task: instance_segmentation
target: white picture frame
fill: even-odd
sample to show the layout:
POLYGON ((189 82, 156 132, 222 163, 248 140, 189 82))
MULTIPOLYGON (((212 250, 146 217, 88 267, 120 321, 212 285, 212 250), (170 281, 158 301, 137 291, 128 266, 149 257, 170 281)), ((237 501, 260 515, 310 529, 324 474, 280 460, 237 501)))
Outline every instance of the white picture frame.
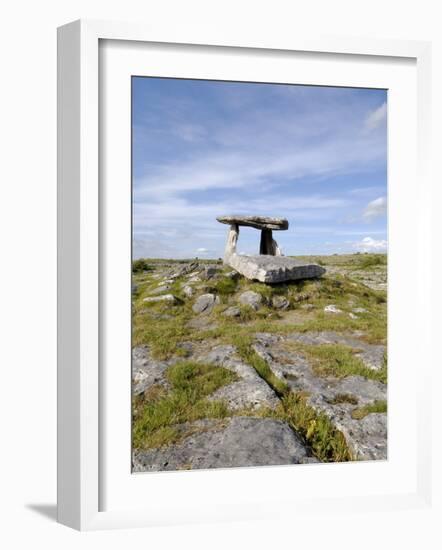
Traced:
MULTIPOLYGON (((419 267, 413 272, 414 282, 419 281, 419 293, 412 305, 416 313, 429 312, 431 305, 431 237, 430 233, 431 187, 429 176, 429 122, 431 115, 429 92, 430 66, 430 47, 429 43, 334 37, 309 38, 297 36, 289 41, 267 43, 264 37, 252 41, 225 34, 225 39, 213 41, 203 34, 186 36, 186 30, 164 37, 142 26, 115 22, 77 21, 59 28, 58 36, 58 274, 58 522, 82 530, 264 517, 262 500, 249 499, 248 507, 223 504, 223 510, 208 501, 167 509, 167 502, 156 508, 127 506, 127 502, 104 511, 100 486, 104 481, 102 417, 106 410, 103 404, 107 398, 100 383, 103 370, 100 341, 103 320, 100 305, 105 296, 100 283, 102 279, 102 241, 100 217, 103 208, 100 184, 100 65, 100 41, 123 41, 127 44, 174 44, 177 51, 199 45, 211 48, 228 48, 229 54, 250 52, 283 56, 289 52, 307 52, 318 55, 412 60, 416 67, 417 95, 416 109, 418 124, 411 146, 415 146, 418 177, 411 176, 415 185, 419 181, 416 198, 419 239, 419 267)), ((416 458, 411 466, 416 474, 411 489, 367 493, 363 495, 339 495, 331 490, 327 496, 313 489, 312 498, 292 499, 286 495, 267 497, 269 502, 284 501, 286 513, 307 513, 329 507, 332 501, 344 513, 357 503, 363 509, 427 506, 431 495, 430 436, 428 419, 430 415, 429 389, 430 355, 420 366, 419 384, 415 387, 417 403, 413 412, 416 429, 416 458)), ((169 499, 176 487, 189 491, 198 484, 185 473, 169 473, 150 478, 152 484, 167 487, 169 499)), ((236 484, 253 483, 258 468, 249 473, 239 470, 217 472, 219 486, 231 479, 236 484)), ((431 349, 427 344, 431 334, 430 315, 423 315, 419 328, 422 348, 431 349)), ((199 486, 215 478, 215 472, 199 472, 199 486)), ((351 476, 353 485, 362 473, 354 469, 351 476)), ((288 470, 279 468, 279 480, 283 482, 288 470)), ((323 481, 329 474, 324 469, 318 476, 323 481)), ((338 474, 343 465, 331 465, 338 474)), ((130 416, 130 411, 118 411, 130 416)))

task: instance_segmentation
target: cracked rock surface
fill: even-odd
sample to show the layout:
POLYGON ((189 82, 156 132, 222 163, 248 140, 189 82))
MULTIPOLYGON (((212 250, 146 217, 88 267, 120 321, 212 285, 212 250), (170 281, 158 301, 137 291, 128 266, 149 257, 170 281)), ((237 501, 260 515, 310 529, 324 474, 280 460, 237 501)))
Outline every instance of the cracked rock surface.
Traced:
POLYGON ((298 436, 283 422, 278 420, 243 417, 234 417, 225 421, 206 421, 199 424, 201 432, 188 437, 179 444, 160 449, 155 449, 135 453, 133 460, 133 472, 167 470, 215 468, 296 464, 315 462, 298 436))
POLYGON ((368 379, 361 376, 349 376, 344 378, 324 377, 315 375, 308 359, 300 352, 287 350, 284 344, 289 340, 315 345, 331 343, 339 343, 365 350, 360 355, 362 360, 367 360, 366 364, 372 368, 380 368, 373 358, 380 360, 380 348, 382 348, 382 357, 385 350, 382 346, 369 345, 354 337, 331 333, 293 334, 286 336, 258 333, 253 348, 267 363, 276 376, 287 383, 294 392, 306 392, 309 396, 307 401, 316 411, 325 413, 335 427, 343 433, 348 445, 358 460, 387 459, 387 415, 372 413, 359 420, 352 418, 352 412, 364 405, 387 400, 387 386, 379 381, 368 379), (345 399, 352 401, 347 403, 345 399))

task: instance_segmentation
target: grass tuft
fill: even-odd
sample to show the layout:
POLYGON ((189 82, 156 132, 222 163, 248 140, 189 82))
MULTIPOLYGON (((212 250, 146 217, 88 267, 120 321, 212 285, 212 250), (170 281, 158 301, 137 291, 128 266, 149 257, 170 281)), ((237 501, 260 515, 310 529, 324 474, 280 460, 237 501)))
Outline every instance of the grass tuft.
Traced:
POLYGON ((353 459, 352 455, 347 445, 344 435, 334 427, 328 417, 323 413, 319 413, 309 406, 307 402, 308 396, 301 392, 290 392, 282 399, 281 408, 282 417, 303 437, 312 450, 315 456, 320 460, 324 462, 342 462, 349 461, 353 459))
POLYGON ((353 419, 361 420, 369 414, 374 413, 387 413, 387 402, 384 400, 378 400, 376 401, 354 410, 353 410, 351 415, 353 419))
POLYGON ((303 345, 295 344, 296 348, 310 357, 313 361, 312 367, 314 372, 317 376, 326 377, 331 376, 337 378, 343 378, 349 376, 361 376, 368 379, 377 380, 383 383, 387 383, 387 371, 385 361, 382 368, 378 370, 374 370, 366 367, 362 360, 355 356, 355 350, 347 346, 339 344, 303 345))
POLYGON ((205 398, 221 387, 237 380, 237 375, 233 372, 222 367, 191 362, 183 361, 172 366, 167 370, 166 375, 172 389, 166 393, 157 391, 153 394, 134 398, 132 434, 134 448, 143 449, 151 448, 174 443, 189 435, 188 431, 179 428, 179 425, 205 418, 225 418, 229 413, 227 405, 221 401, 210 401, 205 398))
POLYGON ((356 396, 355 396, 351 394, 343 393, 341 394, 336 394, 333 398, 328 401, 330 404, 334 404, 334 405, 347 403, 349 404, 356 405, 358 404, 358 400, 356 396))

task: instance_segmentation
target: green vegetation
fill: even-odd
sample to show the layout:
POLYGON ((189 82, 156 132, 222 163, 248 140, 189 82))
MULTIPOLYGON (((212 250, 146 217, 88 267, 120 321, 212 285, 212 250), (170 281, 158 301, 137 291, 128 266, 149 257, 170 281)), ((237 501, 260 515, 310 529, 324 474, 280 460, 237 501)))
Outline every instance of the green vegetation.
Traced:
POLYGON ((344 345, 338 344, 306 345, 297 343, 289 344, 289 346, 294 348, 309 357, 312 361, 312 367, 314 372, 317 376, 326 377, 345 378, 343 377, 358 375, 368 379, 378 380, 386 384, 387 380, 387 371, 385 362, 381 369, 375 370, 366 367, 361 359, 355 356, 356 350, 344 345))
POLYGON ((252 349, 251 344, 252 342, 251 337, 246 337, 239 335, 237 336, 233 336, 233 343, 236 347, 238 353, 242 359, 256 370, 260 377, 264 379, 274 390, 278 396, 283 397, 289 390, 288 385, 274 374, 265 360, 261 357, 252 349))
POLYGON ((365 255, 361 256, 361 260, 358 267, 361 269, 368 269, 374 267, 381 266, 387 266, 387 256, 384 254, 371 254, 369 255, 365 255))
POLYGON ((335 429, 326 415, 315 411, 307 402, 308 396, 300 392, 292 392, 287 384, 273 373, 266 361, 251 348, 251 342, 238 336, 233 340, 238 352, 245 362, 254 367, 257 372, 270 386, 280 398, 281 402, 273 416, 288 423, 297 432, 303 437, 318 459, 325 462, 337 462, 351 460, 351 455, 342 433, 335 429))
POLYGON ((227 277, 223 277, 216 280, 208 286, 208 291, 217 293, 221 296, 227 296, 231 295, 235 293, 237 288, 237 281, 231 278, 227 277))
MULTIPOLYGON (((168 391, 157 387, 144 396, 134 398, 133 409, 133 445, 137 448, 152 448, 176 442, 189 435, 188 429, 180 429, 179 424, 206 418, 224 418, 229 414, 228 407, 221 401, 210 401, 206 399, 209 395, 221 387, 237 380, 236 374, 222 367, 183 361, 168 368, 167 377, 172 389, 168 391)), ((194 434, 195 427, 191 428, 194 434)))
POLYGON ((290 392, 282 399, 281 408, 282 410, 281 419, 285 420, 299 433, 303 436, 317 458, 324 462, 340 462, 352 460, 353 458, 344 438, 343 434, 334 427, 329 419, 325 414, 316 412, 307 402, 308 396, 300 392, 295 393, 290 392))
POLYGON ((328 402, 331 404, 342 404, 346 403, 354 405, 358 405, 358 401, 357 397, 351 394, 343 393, 345 394, 338 394, 334 396, 335 397, 328 402))
POLYGON ((376 401, 370 404, 368 404, 360 408, 353 410, 351 415, 353 419, 361 420, 366 416, 371 413, 387 413, 387 402, 383 400, 381 401, 376 401))
POLYGON ((147 262, 145 259, 137 259, 139 260, 134 260, 132 263, 132 272, 135 273, 139 273, 144 271, 148 271, 153 269, 147 262))
MULTIPOLYGON (((357 337, 374 344, 386 344, 387 328, 386 292, 368 287, 356 279, 358 273, 386 272, 386 255, 356 254, 344 256, 323 256, 309 259, 342 272, 331 270, 320 280, 297 281, 275 285, 253 282, 241 277, 234 279, 227 276, 228 267, 223 268, 217 260, 209 262, 220 266, 219 276, 193 284, 195 295, 190 299, 183 295, 182 287, 189 279, 184 275, 168 282, 169 288, 164 291, 181 299, 175 304, 143 302, 167 277, 168 265, 190 262, 149 259, 133 261, 133 282, 138 287, 132 296, 133 328, 133 346, 147 344, 153 359, 163 359, 185 356, 184 342, 210 347, 222 344, 234 345, 241 359, 255 369, 281 399, 277 409, 262 408, 257 410, 230 411, 225 402, 208 400, 209 396, 219 388, 236 380, 237 376, 228 369, 183 360, 168 368, 166 375, 170 387, 154 386, 144 395, 133 399, 133 446, 139 449, 153 448, 178 442, 192 434, 206 429, 203 423, 194 421, 209 418, 223 423, 232 414, 276 418, 287 422, 308 444, 317 458, 323 461, 344 461, 353 459, 343 436, 324 413, 319 413, 309 405, 307 393, 291 391, 289 383, 297 376, 278 377, 263 358, 254 351, 255 333, 262 332, 284 335, 325 331, 351 334, 357 331, 357 337), (191 309, 197 296, 211 291, 222 299, 209 316, 197 316, 191 309), (258 311, 238 303, 238 295, 251 289, 263 295, 263 303, 258 311), (283 311, 272 308, 272 296, 283 295, 289 300, 290 309, 283 311), (222 311, 233 305, 238 306, 241 314, 237 317, 225 317, 222 311), (324 312, 324 306, 334 304, 343 313, 333 314, 324 312), (201 325, 194 325, 193 321, 201 321, 201 325)), ((380 370, 367 368, 352 348, 338 344, 309 345, 290 341, 287 345, 307 358, 316 376, 341 378, 357 375, 387 383, 387 358, 380 370)), ((386 412, 386 403, 381 401, 352 410, 352 417, 359 419, 373 412, 386 412)), ((337 394, 330 404, 346 403, 358 406, 357 395, 337 394)))

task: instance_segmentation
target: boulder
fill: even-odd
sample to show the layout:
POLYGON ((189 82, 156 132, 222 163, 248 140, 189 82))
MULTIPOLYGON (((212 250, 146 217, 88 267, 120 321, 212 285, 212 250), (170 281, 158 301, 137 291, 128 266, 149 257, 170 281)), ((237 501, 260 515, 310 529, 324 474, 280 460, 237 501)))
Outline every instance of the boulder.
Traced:
POLYGON ((284 296, 278 295, 272 297, 272 306, 276 309, 284 310, 288 308, 290 304, 289 300, 284 296))
POLYGON ((202 314, 202 313, 207 314, 211 312, 216 303, 219 303, 219 298, 212 294, 208 293, 202 295, 198 297, 194 304, 192 308, 195 313, 202 314))
POLYGON ((183 293, 186 297, 192 297, 194 293, 194 291, 192 287, 188 285, 184 285, 182 289, 183 293))
POLYGON ((261 304, 263 299, 261 294, 258 293, 253 291, 246 291, 240 295, 238 299, 239 301, 242 305, 246 305, 251 307, 255 310, 258 310, 261 304))
POLYGON ((206 266, 202 272, 201 271, 200 277, 203 279, 209 279, 213 278, 217 274, 219 270, 217 267, 213 266, 206 266))
POLYGON ((249 279, 267 283, 279 283, 287 281, 320 277, 325 273, 325 269, 319 265, 306 262, 296 259, 283 256, 261 255, 255 255, 247 256, 234 253, 227 258, 228 265, 249 279))
POLYGON ((239 317, 241 312, 238 306, 232 306, 228 308, 222 313, 222 314, 227 317, 239 317))

